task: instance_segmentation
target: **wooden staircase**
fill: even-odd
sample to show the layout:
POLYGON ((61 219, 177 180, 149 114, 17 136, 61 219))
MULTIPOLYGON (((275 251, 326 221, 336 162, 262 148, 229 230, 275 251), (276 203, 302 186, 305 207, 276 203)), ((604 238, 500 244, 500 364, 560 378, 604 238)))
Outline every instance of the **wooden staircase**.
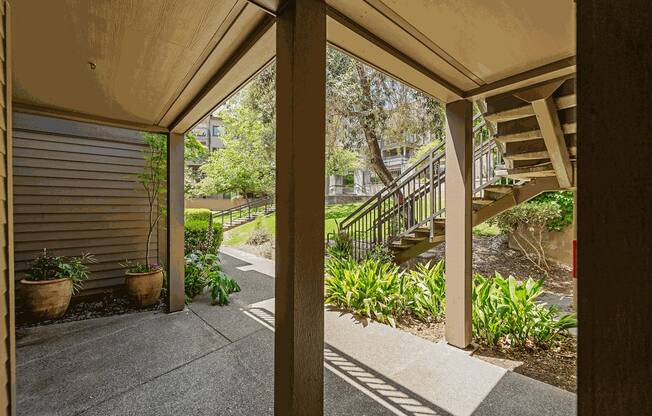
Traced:
MULTIPOLYGON (((477 107, 485 110, 484 119, 474 119, 473 194, 473 226, 477 225, 504 211, 528 200, 545 191, 573 188, 576 157, 575 106, 574 79, 569 79, 489 98, 477 107)), ((386 245, 394 252, 396 262, 402 263, 440 244, 445 238, 445 152, 442 145, 405 171, 388 186, 372 197, 341 223, 340 230, 351 238, 354 258, 362 259, 371 248, 380 244, 386 245)))
POLYGON ((243 204, 223 210, 212 212, 213 220, 222 223, 224 231, 227 231, 252 221, 262 215, 267 215, 275 211, 274 196, 268 196, 256 199, 255 199, 243 204))

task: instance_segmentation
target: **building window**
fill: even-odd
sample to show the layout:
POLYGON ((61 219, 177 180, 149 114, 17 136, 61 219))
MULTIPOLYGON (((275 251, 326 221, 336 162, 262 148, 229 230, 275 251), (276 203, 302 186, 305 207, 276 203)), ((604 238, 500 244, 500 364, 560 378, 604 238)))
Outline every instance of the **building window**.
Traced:
POLYGON ((214 125, 213 127, 212 125, 212 135, 214 136, 218 136, 219 134, 219 126, 214 125))

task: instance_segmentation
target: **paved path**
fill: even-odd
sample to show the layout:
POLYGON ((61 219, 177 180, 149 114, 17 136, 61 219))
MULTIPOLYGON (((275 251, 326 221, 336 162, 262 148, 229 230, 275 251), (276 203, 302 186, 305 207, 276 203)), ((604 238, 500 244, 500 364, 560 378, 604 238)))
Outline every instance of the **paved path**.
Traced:
MULTIPOLYGON (((21 330, 18 335, 18 415, 273 415, 273 357, 274 293, 273 262, 226 248, 223 258, 223 268, 240 283, 243 291, 233 296, 233 302, 226 307, 211 306, 208 297, 200 297, 185 311, 174 314, 142 313, 21 330)), ((325 317, 325 415, 575 415, 575 395, 481 361, 443 343, 435 344, 387 326, 373 323, 363 326, 348 316, 327 310, 325 317)))

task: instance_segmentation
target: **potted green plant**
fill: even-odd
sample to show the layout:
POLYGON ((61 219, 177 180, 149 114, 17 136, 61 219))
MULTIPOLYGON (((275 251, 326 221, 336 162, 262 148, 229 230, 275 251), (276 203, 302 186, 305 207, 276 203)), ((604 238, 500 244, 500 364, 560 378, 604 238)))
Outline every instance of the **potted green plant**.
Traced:
POLYGON ((121 265, 127 269, 125 282, 128 294, 133 303, 141 307, 153 305, 159 301, 163 283, 163 269, 158 263, 150 263, 150 245, 153 234, 165 212, 165 202, 163 197, 166 191, 167 155, 167 146, 166 137, 162 135, 146 133, 144 139, 148 146, 144 157, 145 165, 143 172, 136 176, 146 192, 148 204, 148 224, 144 262, 127 261, 121 265))
POLYGON ((87 264, 95 262, 95 258, 89 254, 83 254, 78 257, 49 256, 44 248, 43 254, 34 260, 26 274, 26 278, 20 281, 21 285, 24 303, 27 312, 36 320, 51 319, 59 318, 64 315, 69 305, 72 295, 80 290, 84 281, 88 278, 88 269, 87 264))

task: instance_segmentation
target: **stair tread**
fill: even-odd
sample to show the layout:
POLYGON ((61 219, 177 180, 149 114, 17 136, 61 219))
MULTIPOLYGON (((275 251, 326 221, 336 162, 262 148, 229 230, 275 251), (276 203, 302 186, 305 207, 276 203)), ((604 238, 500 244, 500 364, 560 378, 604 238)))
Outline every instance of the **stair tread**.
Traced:
POLYGON ((473 204, 484 205, 488 205, 494 202, 495 202, 495 200, 482 197, 473 197, 473 204))
MULTIPOLYGON (((484 113, 484 119, 493 122, 502 122, 533 116, 535 115, 533 108, 531 104, 527 104, 515 107, 493 113, 484 113)), ((576 98, 575 94, 570 94, 568 95, 562 96, 555 98, 556 107, 559 110, 570 108, 576 106, 576 98)))
MULTIPOLYGON (((539 139, 543 138, 543 136, 540 129, 534 129, 521 132, 498 135, 494 135, 494 139, 504 144, 509 143, 539 139)), ((562 126, 562 130, 564 134, 571 134, 576 133, 576 123, 563 123, 562 126)))
POLYGON ((493 192, 506 194, 512 192, 513 190, 513 186, 509 185, 489 185, 484 188, 484 190, 493 192))

